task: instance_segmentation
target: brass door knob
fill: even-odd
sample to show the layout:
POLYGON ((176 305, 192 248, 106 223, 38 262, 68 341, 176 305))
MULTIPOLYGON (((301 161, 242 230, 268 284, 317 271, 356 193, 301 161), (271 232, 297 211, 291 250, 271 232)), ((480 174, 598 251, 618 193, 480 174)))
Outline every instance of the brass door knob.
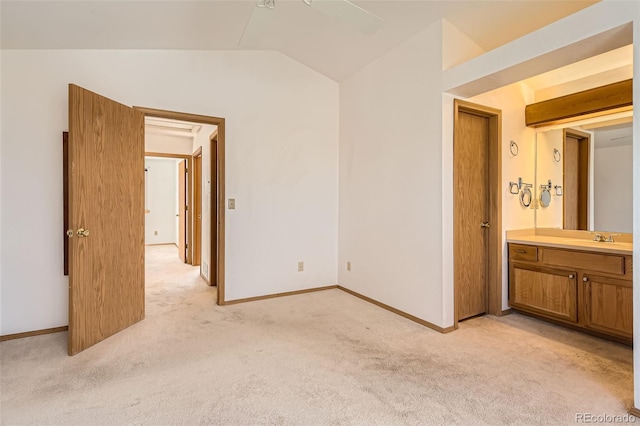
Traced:
POLYGON ((72 229, 68 229, 66 232, 66 235, 70 238, 72 238, 74 234, 73 230, 72 229))
POLYGON ((77 236, 80 237, 88 237, 89 235, 89 230, 88 230, 81 228, 77 230, 77 236))
POLYGON ((490 228, 490 224, 487 222, 482 222, 481 225, 482 228, 490 228))

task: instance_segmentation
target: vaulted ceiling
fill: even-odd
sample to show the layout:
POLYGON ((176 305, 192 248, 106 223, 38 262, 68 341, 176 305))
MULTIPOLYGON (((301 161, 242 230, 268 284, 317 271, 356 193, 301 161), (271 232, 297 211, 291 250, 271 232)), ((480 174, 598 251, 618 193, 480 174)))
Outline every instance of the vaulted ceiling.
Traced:
MULTIPOLYGON (((485 50, 490 50, 595 3, 597 0, 525 0, 493 1, 475 0, 465 1, 395 0, 353 1, 360 7, 380 17, 383 25, 372 35, 362 34, 339 20, 330 17, 304 4, 302 0, 276 0, 272 18, 261 32, 259 43, 253 49, 279 51, 338 82, 441 18, 445 18, 473 39, 485 50)), ((185 0, 163 1, 148 0, 136 1, 103 0, 95 1, 7 1, 0 2, 0 39, 2 49, 183 49, 198 50, 221 49, 241 49, 239 41, 255 6, 255 1, 195 1, 185 0)))

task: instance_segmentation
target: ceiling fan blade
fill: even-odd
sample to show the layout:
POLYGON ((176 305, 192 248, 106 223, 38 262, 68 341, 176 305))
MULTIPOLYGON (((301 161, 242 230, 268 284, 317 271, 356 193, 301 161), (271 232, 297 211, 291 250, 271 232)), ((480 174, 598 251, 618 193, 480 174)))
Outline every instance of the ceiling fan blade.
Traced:
POLYGON ((340 21, 358 31, 367 35, 375 33, 381 26, 382 22, 381 18, 366 10, 347 0, 304 0, 306 4, 330 17, 334 18, 340 21))
POLYGON ((256 5, 253 9, 251 14, 248 20, 242 35, 238 43, 238 47, 249 48, 255 48, 259 47, 262 36, 269 23, 273 19, 274 9, 270 7, 263 7, 256 5))

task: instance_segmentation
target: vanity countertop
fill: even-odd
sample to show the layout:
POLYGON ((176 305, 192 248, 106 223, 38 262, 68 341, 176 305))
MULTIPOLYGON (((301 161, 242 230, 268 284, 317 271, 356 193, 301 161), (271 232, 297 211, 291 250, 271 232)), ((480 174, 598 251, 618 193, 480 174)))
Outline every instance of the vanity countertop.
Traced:
POLYGON ((512 231, 507 231, 507 243, 514 243, 525 244, 578 250, 584 250, 612 254, 633 255, 633 243, 621 241, 617 241, 613 243, 605 242, 598 242, 585 238, 576 238, 572 235, 567 236, 551 235, 540 235, 534 232, 512 231))

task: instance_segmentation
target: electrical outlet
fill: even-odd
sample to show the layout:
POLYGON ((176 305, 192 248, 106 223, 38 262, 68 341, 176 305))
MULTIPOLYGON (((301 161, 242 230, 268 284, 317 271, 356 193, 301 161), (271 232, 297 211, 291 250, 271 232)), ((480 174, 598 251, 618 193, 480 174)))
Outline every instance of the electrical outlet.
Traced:
POLYGON ((228 199, 228 208, 231 209, 235 209, 235 199, 230 199, 232 198, 228 199))
POLYGON ((347 261, 347 271, 349 271, 350 273, 351 269, 351 262, 349 261, 347 261))
POLYGON ((298 272, 300 272, 304 271, 304 262, 298 262, 298 272))
POLYGON ((158 231, 154 231, 154 235, 157 236, 158 235, 158 231))

